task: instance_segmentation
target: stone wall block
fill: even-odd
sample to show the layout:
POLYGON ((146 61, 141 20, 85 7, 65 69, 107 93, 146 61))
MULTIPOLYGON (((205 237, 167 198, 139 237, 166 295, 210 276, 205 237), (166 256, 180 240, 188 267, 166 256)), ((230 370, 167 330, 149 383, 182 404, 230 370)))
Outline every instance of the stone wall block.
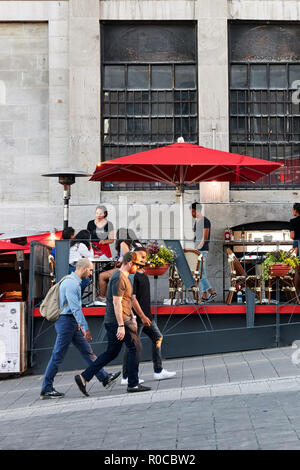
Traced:
POLYGON ((28 139, 28 153, 32 155, 48 155, 49 150, 49 146, 48 137, 44 138, 40 138, 36 137, 38 138, 32 138, 28 139))
POLYGON ((198 64, 202 66, 209 65, 217 66, 220 65, 227 65, 228 60, 227 45, 227 18, 217 19, 202 19, 198 21, 198 64))
MULTIPOLYGON (((27 153, 27 143, 26 139, 22 138, 17 138, 1 137, 0 140, 0 154, 1 156, 5 155, 5 157, 7 160, 17 155, 23 155, 27 153)), ((1 165, 3 164, 2 159, 1 157, 1 165)))
POLYGON ((27 105, 48 104, 48 89, 42 88, 31 88, 25 89, 11 88, 7 90, 6 97, 6 105, 18 105, 20 104, 27 105))
MULTIPOLYGON (((13 137, 13 133, 14 123, 11 121, 0 121, 0 134, 2 138, 5 137, 13 137)), ((19 120, 18 122, 20 122, 19 120)))
MULTIPOLYGON (((70 45, 70 60, 73 67, 82 67, 86 66, 89 67, 96 64, 95 50, 99 50, 99 28, 100 30, 99 22, 92 19, 86 18, 84 20, 73 18, 70 27, 70 34, 72 37, 72 42, 70 45)), ((100 54, 99 56, 99 63, 100 61, 100 54)))
POLYGON ((68 136, 69 126, 69 122, 66 118, 66 120, 59 120, 51 121, 49 127, 49 133, 54 137, 64 137, 68 136))
POLYGON ((59 37, 51 37, 49 43, 49 52, 50 56, 52 53, 67 53, 68 51, 68 39, 66 36, 63 36, 59 37))
POLYGON ((11 121, 20 120, 27 120, 29 116, 29 110, 28 106, 24 105, 24 106, 13 105, 7 106, 4 105, 0 106, 0 121, 5 120, 11 121))
POLYGON ((24 88, 28 87, 30 88, 43 87, 48 88, 49 82, 49 74, 48 70, 41 70, 37 71, 32 71, 22 72, 22 87, 24 88))
POLYGON ((31 121, 48 121, 49 117, 49 110, 48 105, 35 105, 28 107, 28 120, 31 121))
POLYGON ((21 173, 25 176, 26 174, 26 179, 31 177, 31 176, 40 178, 41 174, 48 171, 49 164, 49 160, 48 156, 42 155, 20 155, 13 158, 13 173, 16 174, 21 173))
POLYGON ((29 55, 24 56, 16 54, 17 55, 5 55, 1 50, 0 57, 0 70, 7 71, 22 71, 31 70, 36 67, 36 57, 33 55, 29 55))
POLYGON ((71 9, 70 14, 74 17, 84 18, 87 17, 99 17, 99 3, 101 3, 97 0, 72 0, 71 5, 71 9))
POLYGON ((36 68, 39 70, 47 70, 48 72, 49 66, 49 59, 48 54, 38 54, 36 60, 36 68))
POLYGON ((56 37, 67 37, 68 35, 68 21, 64 20, 58 20, 60 21, 54 20, 50 20, 48 25, 49 33, 49 38, 56 37))
POLYGON ((55 101, 55 102, 49 104, 49 116, 50 120, 57 120, 55 119, 61 120, 68 119, 69 115, 69 108, 68 103, 60 102, 55 101))
POLYGON ((64 160, 64 157, 67 157, 69 153, 68 147, 69 141, 68 137, 53 137, 52 135, 52 138, 49 143, 49 149, 50 155, 54 155, 58 157, 61 160, 60 165, 61 167, 65 167, 65 162, 69 161, 68 160, 64 160))
POLYGON ((37 176, 30 179, 30 186, 27 181, 22 172, 21 174, 15 174, 13 179, 11 178, 6 178, 2 183, 3 192, 0 196, 0 201, 4 202, 11 202, 11 194, 13 194, 13 204, 19 203, 22 207, 25 201, 37 202, 41 203, 42 202, 46 203, 48 198, 48 192, 45 188, 41 177, 37 176))
POLYGON ((64 52, 63 53, 57 52, 53 52, 49 57, 49 68, 52 69, 64 69, 68 68, 68 62, 69 58, 68 57, 68 53, 64 52))
POLYGON ((25 138, 37 137, 48 139, 48 120, 24 121, 17 120, 14 124, 14 137, 25 138))
POLYGON ((17 54, 21 56, 29 54, 30 55, 38 53, 42 53, 47 54, 48 52, 48 41, 44 40, 41 40, 41 38, 37 38, 25 38, 27 39, 21 38, 9 39, 10 53, 13 54, 17 54))
POLYGON ((51 69, 50 67, 49 72, 49 83, 50 83, 52 87, 59 86, 66 86, 67 88, 69 81, 69 70, 67 69, 51 69))
POLYGON ((25 23, 19 24, 21 23, 14 22, 16 23, 8 22, 3 22, 5 21, 1 22, 0 35, 0 40, 3 38, 9 38, 24 37, 25 34, 24 29, 25 23))
POLYGON ((195 13, 197 1, 193 0, 183 1, 179 0, 171 1, 163 1, 157 0, 153 1, 147 0, 142 1, 128 0, 117 1, 113 0, 106 0, 104 1, 100 1, 100 16, 102 20, 126 20, 130 19, 135 20, 183 20, 187 19, 191 20, 196 19, 195 13))

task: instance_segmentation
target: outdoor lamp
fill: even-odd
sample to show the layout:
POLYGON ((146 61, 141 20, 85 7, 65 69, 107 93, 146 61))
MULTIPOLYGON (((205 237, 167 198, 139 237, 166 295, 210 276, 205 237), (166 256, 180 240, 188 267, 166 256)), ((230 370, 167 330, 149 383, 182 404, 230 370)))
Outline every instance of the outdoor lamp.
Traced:
POLYGON ((91 175, 86 173, 82 171, 73 170, 69 170, 61 171, 51 173, 41 175, 47 177, 58 177, 58 182, 64 186, 63 195, 64 206, 64 210, 63 227, 64 229, 68 227, 69 212, 69 202, 71 195, 71 185, 75 183, 75 177, 86 177, 91 175))

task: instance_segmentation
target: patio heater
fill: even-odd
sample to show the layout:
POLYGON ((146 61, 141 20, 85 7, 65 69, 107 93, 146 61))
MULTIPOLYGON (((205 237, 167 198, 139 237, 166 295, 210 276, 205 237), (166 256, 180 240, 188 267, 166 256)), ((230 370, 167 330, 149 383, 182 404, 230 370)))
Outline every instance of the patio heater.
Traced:
POLYGON ((69 210, 69 202, 71 195, 71 185, 75 183, 76 177, 86 177, 91 175, 86 173, 82 171, 72 170, 67 170, 65 171, 59 171, 51 173, 44 174, 41 176, 48 177, 58 177, 58 182, 64 186, 63 195, 64 206, 63 217, 63 229, 68 228, 69 210))

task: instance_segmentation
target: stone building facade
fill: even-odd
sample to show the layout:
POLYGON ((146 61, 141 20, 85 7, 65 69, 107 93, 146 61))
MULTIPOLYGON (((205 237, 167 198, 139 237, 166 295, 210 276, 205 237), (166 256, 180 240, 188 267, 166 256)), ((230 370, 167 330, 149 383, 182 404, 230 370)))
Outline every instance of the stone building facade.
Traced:
MULTIPOLYGON (((174 25, 193 26, 195 33, 195 53, 197 109, 193 111, 197 121, 196 140, 200 145, 225 150, 232 148, 230 133, 231 120, 230 70, 231 44, 230 29, 232 24, 277 25, 279 29, 288 25, 294 26, 297 39, 300 28, 300 0, 60 0, 6 1, 0 0, 0 190, 1 232, 32 230, 49 230, 62 227, 62 188, 55 179, 42 177, 43 173, 69 168, 92 173, 98 161, 104 158, 104 134, 107 129, 104 119, 104 66, 111 64, 108 60, 105 64, 103 25, 174 25)), ((109 206, 112 221, 117 226, 130 225, 140 238, 179 238, 179 207, 173 189, 124 190, 104 188, 81 177, 72 188, 70 224, 78 230, 86 227, 87 221, 93 218, 95 208, 100 202, 109 206)), ((186 191, 185 234, 187 239, 192 240, 192 226, 188 205, 195 200, 206 203, 205 212, 213 222, 212 238, 221 241, 226 225, 263 220, 289 220, 292 203, 299 200, 299 180, 295 177, 291 184, 271 185, 254 189, 230 187, 228 183, 201 183, 199 187, 186 191)), ((293 119, 294 146, 297 144, 299 119, 293 119)), ((300 58, 292 51, 286 62, 298 65, 300 58)), ((279 43, 284 44, 287 39, 284 32, 276 36, 279 43)), ((237 62, 237 72, 243 74, 243 63, 237 62)), ((242 117, 237 127, 243 133, 242 117)), ((259 79, 260 69, 253 70, 259 79)))

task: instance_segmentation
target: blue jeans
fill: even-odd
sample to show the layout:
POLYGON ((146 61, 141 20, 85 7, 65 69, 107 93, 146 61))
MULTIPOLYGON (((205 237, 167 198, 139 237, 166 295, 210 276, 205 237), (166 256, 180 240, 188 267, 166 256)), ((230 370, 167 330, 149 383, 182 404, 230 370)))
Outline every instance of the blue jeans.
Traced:
MULTIPOLYGON (((152 343, 152 356, 153 368, 155 373, 160 373, 163 369, 162 365, 161 346, 161 341, 160 341, 163 337, 155 321, 152 319, 150 327, 144 326, 141 322, 138 326, 138 336, 140 337, 141 333, 143 332, 148 336, 152 343), (157 340, 159 342, 157 345, 157 340)), ((127 378, 128 376, 127 364, 128 358, 128 350, 126 349, 124 353, 123 360, 123 369, 122 374, 123 378, 127 378)))
MULTIPOLYGON (((95 361, 96 357, 91 347, 91 346, 85 338, 80 330, 78 330, 78 325, 73 315, 65 315, 60 315, 60 316, 55 323, 55 327, 57 334, 57 336, 50 360, 47 366, 42 385, 42 393, 53 390, 53 382, 59 366, 63 361, 70 344, 73 343, 78 350, 89 365, 95 361)), ((98 372, 96 376, 101 383, 108 375, 103 369, 98 372)))
POLYGON ((106 323, 105 325, 108 341, 107 350, 98 357, 94 363, 90 365, 81 375, 88 383, 96 373, 103 367, 117 357, 121 350, 123 343, 125 343, 128 350, 128 387, 134 387, 138 385, 138 369, 139 363, 138 359, 140 352, 140 342, 136 331, 134 332, 125 324, 125 335, 122 341, 118 340, 116 336, 118 327, 118 325, 114 323, 106 323))
POLYGON ((200 281, 201 293, 205 292, 212 288, 207 278, 206 271, 206 260, 208 252, 209 251, 202 251, 200 250, 203 257, 203 264, 202 277, 200 281))

